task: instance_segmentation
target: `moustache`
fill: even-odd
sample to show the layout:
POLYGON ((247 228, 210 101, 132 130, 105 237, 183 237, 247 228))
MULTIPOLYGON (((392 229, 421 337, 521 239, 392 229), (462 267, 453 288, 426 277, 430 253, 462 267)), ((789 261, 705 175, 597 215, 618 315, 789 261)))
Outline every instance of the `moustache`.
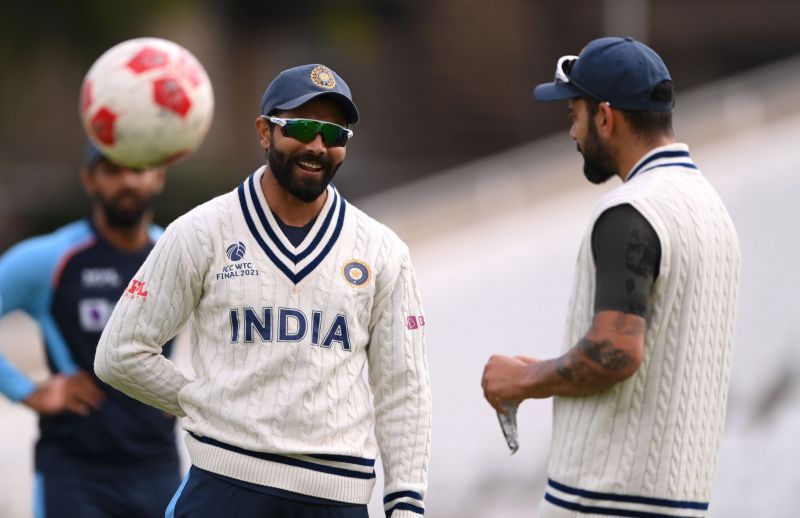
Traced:
POLYGON ((143 202, 143 197, 139 195, 136 191, 130 190, 123 190, 123 191, 114 196, 111 200, 112 203, 116 204, 126 199, 132 200, 136 202, 143 202))
POLYGON ((316 162, 320 164, 325 171, 330 171, 332 167, 332 161, 328 155, 324 153, 317 154, 307 151, 301 152, 291 155, 291 161, 296 162, 304 161, 309 162, 316 162))

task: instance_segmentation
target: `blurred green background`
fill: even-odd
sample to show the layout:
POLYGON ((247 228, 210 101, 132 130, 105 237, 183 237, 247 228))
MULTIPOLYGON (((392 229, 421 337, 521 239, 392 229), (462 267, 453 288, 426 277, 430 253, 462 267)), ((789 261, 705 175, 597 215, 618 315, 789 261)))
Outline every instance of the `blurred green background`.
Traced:
POLYGON ((563 105, 534 103, 531 94, 534 84, 551 79, 555 61, 562 54, 577 53, 589 39, 610 34, 631 35, 647 42, 662 55, 672 72, 678 93, 705 82, 800 52, 799 3, 791 1, 674 1, 618 0, 574 2, 523 0, 348 0, 344 1, 146 0, 131 2, 41 0, 37 2, 3 2, 0 33, 0 252, 23 237, 48 231, 89 211, 77 179, 85 141, 77 114, 78 92, 84 74, 99 54, 120 41, 139 36, 160 36, 183 44, 203 62, 215 87, 216 107, 214 123, 200 151, 171 169, 167 189, 159 203, 156 222, 164 225, 193 206, 232 187, 263 162, 253 126, 261 93, 270 80, 284 68, 310 62, 324 63, 339 72, 350 84, 363 118, 336 183, 351 201, 559 131, 567 131, 563 105))

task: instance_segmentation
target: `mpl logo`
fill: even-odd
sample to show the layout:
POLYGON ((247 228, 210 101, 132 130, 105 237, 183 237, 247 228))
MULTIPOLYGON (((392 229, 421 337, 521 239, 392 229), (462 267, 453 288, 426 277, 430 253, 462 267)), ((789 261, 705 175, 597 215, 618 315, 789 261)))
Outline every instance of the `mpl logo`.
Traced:
POLYGON ((238 261, 242 259, 245 255, 246 249, 245 245, 240 241, 238 243, 230 245, 226 250, 226 254, 229 259, 233 261, 238 261))
POLYGON ((93 288, 116 287, 121 285, 122 281, 117 271, 113 268, 88 268, 81 271, 82 286, 88 288, 93 288))
POLYGON ((138 297, 147 298, 149 292, 145 290, 145 282, 133 279, 129 286, 126 290, 125 295, 129 296, 130 298, 134 298, 138 297))

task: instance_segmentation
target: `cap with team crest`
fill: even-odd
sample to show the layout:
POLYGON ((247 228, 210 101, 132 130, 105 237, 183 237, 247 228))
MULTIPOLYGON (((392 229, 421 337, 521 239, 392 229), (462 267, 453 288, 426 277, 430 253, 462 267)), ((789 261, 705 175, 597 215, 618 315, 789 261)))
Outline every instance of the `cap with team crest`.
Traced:
POLYGON ((326 66, 318 64, 309 64, 287 69, 280 73, 268 86, 261 99, 261 115, 270 115, 279 110, 290 110, 298 107, 315 98, 323 96, 337 103, 341 108, 349 124, 353 124, 359 121, 359 115, 348 86, 338 74, 326 66))

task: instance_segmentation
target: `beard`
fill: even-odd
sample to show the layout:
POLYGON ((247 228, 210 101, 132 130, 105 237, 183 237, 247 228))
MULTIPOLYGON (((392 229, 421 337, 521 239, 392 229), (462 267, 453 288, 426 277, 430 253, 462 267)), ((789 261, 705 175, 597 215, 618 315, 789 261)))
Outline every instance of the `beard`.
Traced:
POLYGON ((104 199, 98 196, 96 198, 102 209, 107 223, 110 227, 120 229, 129 229, 138 225, 142 220, 145 214, 152 208, 156 196, 142 198, 132 191, 123 191, 114 197, 109 199, 104 199), (124 198, 131 198, 136 202, 125 206, 121 203, 124 198))
POLYGON ((601 184, 617 174, 616 167, 608 148, 603 145, 600 140, 595 127, 590 122, 586 141, 582 149, 579 143, 576 148, 582 155, 584 159, 583 174, 592 184, 601 184))
POLYGON ((325 190, 334 177, 341 163, 334 166, 329 157, 323 154, 319 155, 309 152, 296 153, 288 156, 271 148, 266 148, 266 154, 267 162, 272 173, 281 187, 295 197, 306 203, 310 203, 316 200, 325 190), (299 177, 293 173, 292 166, 298 161, 314 161, 323 166, 318 178, 299 177))

